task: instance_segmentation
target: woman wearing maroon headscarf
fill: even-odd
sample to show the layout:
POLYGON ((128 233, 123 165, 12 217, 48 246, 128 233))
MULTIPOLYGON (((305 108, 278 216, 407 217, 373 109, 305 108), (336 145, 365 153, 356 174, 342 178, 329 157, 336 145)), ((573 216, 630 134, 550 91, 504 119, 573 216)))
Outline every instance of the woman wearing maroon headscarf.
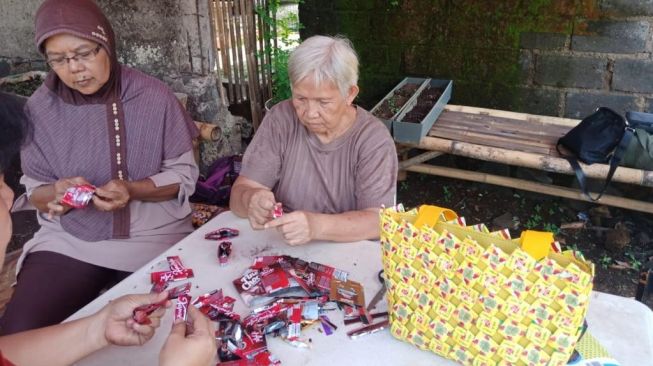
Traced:
POLYGON ((28 100, 26 110, 33 126, 33 137, 20 153, 28 202, 36 207, 41 228, 25 246, 20 261, 15 292, 0 322, 0 334, 8 334, 61 322, 98 295, 101 290, 139 268, 192 231, 188 196, 193 192, 198 170, 193 158, 191 141, 197 132, 191 119, 168 87, 156 79, 118 63, 112 27, 97 5, 91 0, 45 0, 36 13, 36 44, 51 69, 44 83, 28 100), (64 193, 70 186, 89 183, 97 187, 91 203, 85 208, 72 208, 61 203, 64 193))

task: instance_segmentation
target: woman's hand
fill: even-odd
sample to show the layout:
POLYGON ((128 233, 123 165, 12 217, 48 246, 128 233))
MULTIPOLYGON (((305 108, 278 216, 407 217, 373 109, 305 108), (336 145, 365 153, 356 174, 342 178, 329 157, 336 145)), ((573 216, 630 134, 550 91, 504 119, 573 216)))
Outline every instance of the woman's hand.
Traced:
POLYGON ((271 213, 276 202, 274 195, 271 191, 267 189, 260 188, 254 190, 249 199, 247 209, 247 216, 253 229, 258 230, 263 229, 265 224, 272 219, 271 213))
POLYGON ((54 194, 54 199, 47 203, 48 214, 51 219, 54 216, 60 216, 68 212, 72 207, 62 204, 61 201, 67 189, 74 186, 85 184, 90 184, 85 178, 77 176, 79 177, 75 177, 63 178, 58 180, 53 184, 54 194))
POLYGON ((264 228, 275 228, 279 231, 288 245, 300 245, 308 243, 315 238, 315 228, 314 221, 316 220, 316 216, 312 213, 304 211, 293 211, 295 212, 286 213, 281 217, 268 221, 264 226, 264 228))
POLYGON ((96 208, 101 211, 114 211, 125 207, 129 203, 130 197, 129 188, 128 190, 127 182, 117 179, 113 179, 104 185, 97 188, 93 197, 93 202, 96 208))
POLYGON ((186 322, 182 320, 178 320, 173 326, 171 332, 160 353, 160 366, 174 365, 203 366, 214 365, 217 349, 214 332, 215 332, 210 320, 197 309, 193 306, 188 306, 188 313, 192 326, 187 326, 186 322))
POLYGON ((159 326, 161 317, 164 315, 166 308, 171 303, 166 302, 166 307, 161 307, 148 316, 152 323, 146 325, 136 323, 133 319, 133 312, 135 308, 144 305, 163 302, 169 294, 165 291, 161 293, 157 293, 133 295, 126 295, 113 300, 92 317, 96 317, 95 318, 89 332, 90 336, 98 336, 100 344, 110 344, 124 346, 142 345, 146 342, 153 336, 155 329, 159 326))

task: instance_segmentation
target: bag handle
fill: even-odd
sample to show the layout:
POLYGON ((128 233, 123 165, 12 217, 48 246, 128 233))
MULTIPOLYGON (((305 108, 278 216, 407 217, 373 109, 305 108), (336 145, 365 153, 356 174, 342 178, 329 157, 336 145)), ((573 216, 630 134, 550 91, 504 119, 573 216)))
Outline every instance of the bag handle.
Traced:
POLYGON ((420 229, 425 225, 432 228, 439 222, 442 217, 447 221, 453 220, 459 216, 453 211, 449 209, 437 206, 431 205, 421 205, 418 210, 418 213, 415 221, 414 226, 420 229))
POLYGON ((571 156, 564 156, 574 170, 577 179, 582 193, 590 200, 594 202, 599 201, 607 189, 617 168, 620 163, 633 136, 633 130, 629 127, 627 127, 621 140, 610 160, 610 166, 609 171, 603 186, 596 198, 592 197, 587 188, 586 177, 580 165, 575 157, 571 156))

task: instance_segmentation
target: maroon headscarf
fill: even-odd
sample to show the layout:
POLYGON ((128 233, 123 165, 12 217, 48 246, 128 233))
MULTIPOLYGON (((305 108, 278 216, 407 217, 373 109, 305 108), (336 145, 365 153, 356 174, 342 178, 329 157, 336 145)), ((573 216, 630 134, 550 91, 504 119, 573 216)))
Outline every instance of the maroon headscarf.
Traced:
POLYGON ((46 78, 45 85, 67 103, 75 105, 112 103, 119 100, 120 90, 120 66, 117 59, 115 43, 115 36, 111 24, 93 0, 45 0, 37 11, 35 21, 35 37, 36 45, 41 53, 45 54, 45 42, 48 38, 58 34, 69 34, 96 42, 102 46, 109 56, 111 69, 110 76, 107 82, 102 88, 92 95, 85 95, 65 85, 58 77, 55 72, 51 71, 46 78))

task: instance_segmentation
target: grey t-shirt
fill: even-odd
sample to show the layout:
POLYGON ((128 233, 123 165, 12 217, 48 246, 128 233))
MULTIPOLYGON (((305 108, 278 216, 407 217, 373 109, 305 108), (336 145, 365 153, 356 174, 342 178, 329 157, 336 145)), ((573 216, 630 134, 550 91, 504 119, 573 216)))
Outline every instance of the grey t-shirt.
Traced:
POLYGON ((356 107, 356 121, 344 134, 329 143, 324 144, 300 123, 290 99, 274 106, 264 119, 244 155, 241 175, 272 189, 278 202, 282 202, 285 208, 330 214, 393 205, 395 199, 398 164, 395 146, 387 128, 375 117, 360 107, 356 107))

